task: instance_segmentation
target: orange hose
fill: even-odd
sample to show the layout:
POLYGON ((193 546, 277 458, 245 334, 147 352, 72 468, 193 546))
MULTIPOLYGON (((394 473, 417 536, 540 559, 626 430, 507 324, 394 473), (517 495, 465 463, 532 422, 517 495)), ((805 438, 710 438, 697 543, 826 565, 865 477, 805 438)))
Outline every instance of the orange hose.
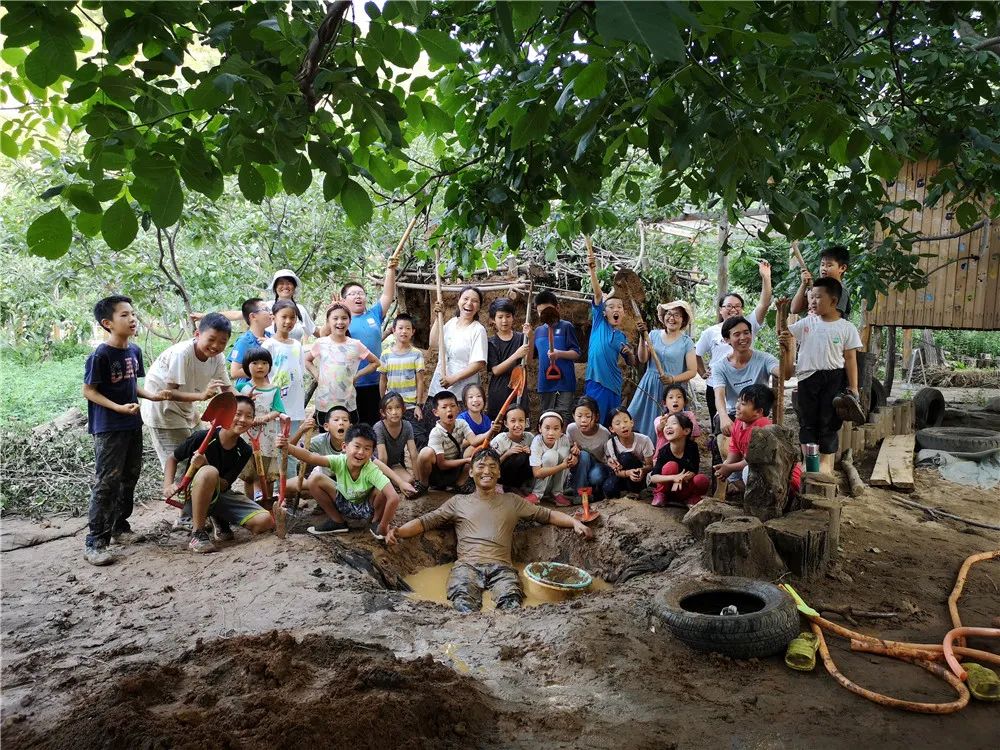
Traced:
MULTIPOLYGON (((953 589, 948 599, 948 607, 952 622, 954 628, 961 628, 962 624, 958 610, 958 603, 969 571, 975 563, 1000 557, 1000 550, 973 554, 964 561, 960 569, 953 589)), ((964 647, 966 643, 964 638, 960 638, 957 645, 964 647)))
POLYGON ((967 679, 967 674, 955 657, 953 641, 957 639, 964 641, 963 636, 975 636, 1000 638, 1000 629, 976 627, 957 627, 947 633, 943 642, 943 652, 945 659, 953 674, 963 681, 967 679))

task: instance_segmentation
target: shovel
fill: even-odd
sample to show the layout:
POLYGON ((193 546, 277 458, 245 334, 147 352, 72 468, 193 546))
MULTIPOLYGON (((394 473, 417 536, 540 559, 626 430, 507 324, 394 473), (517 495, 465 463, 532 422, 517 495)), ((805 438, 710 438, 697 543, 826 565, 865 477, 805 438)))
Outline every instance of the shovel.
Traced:
MULTIPOLYGON (((235 395, 230 390, 218 394, 210 400, 201 419, 211 423, 208 432, 194 455, 203 455, 212 439, 217 428, 231 428, 237 407, 235 395)), ((177 494, 185 491, 189 485, 196 471, 192 460, 189 465, 188 469, 177 488, 163 500, 168 504, 182 509, 184 504, 174 499, 177 494)))
MULTIPOLYGON (((306 462, 299 462, 297 473, 298 481, 294 492, 288 503, 293 514, 298 510, 300 497, 305 479, 305 475, 307 466, 306 462)), ((303 447, 308 450, 310 449, 310 444, 313 434, 313 428, 309 428, 306 432, 303 441, 303 447)))
MULTIPOLYGON (((621 269, 614 278, 614 290, 616 295, 629 302, 637 321, 643 321, 638 303, 645 300, 645 292, 640 277, 633 271, 626 269, 621 269)), ((667 374, 651 342, 647 331, 642 331, 642 338, 651 353, 654 362, 660 376, 663 377, 667 374)))
MULTIPOLYGON (((288 450, 287 443, 281 447, 281 456, 279 466, 279 480, 278 497, 272 506, 275 523, 275 533, 278 538, 283 539, 287 536, 287 514, 284 506, 287 483, 288 450)), ((281 419, 281 434, 286 439, 290 436, 291 419, 281 419)))
POLYGON ((526 378, 524 369, 521 365, 517 365, 511 370, 510 377, 510 386, 512 390, 499 411, 497 417, 494 421, 494 425, 502 424, 505 413, 515 399, 520 399, 525 385, 526 378))
MULTIPOLYGON (((549 351, 554 350, 554 329, 559 324, 560 318, 558 311, 553 307, 547 307, 541 314, 540 318, 542 322, 548 326, 549 351)), ((553 381, 561 379, 562 373, 555 361, 551 359, 545 373, 546 380, 553 381)))

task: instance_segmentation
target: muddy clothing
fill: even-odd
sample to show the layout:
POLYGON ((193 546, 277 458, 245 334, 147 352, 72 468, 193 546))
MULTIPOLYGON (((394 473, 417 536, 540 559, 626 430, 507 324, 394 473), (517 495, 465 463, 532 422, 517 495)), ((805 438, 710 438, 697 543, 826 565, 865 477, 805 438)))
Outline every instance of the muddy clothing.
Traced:
POLYGON ((517 570, 509 565, 495 563, 473 564, 458 562, 453 567, 447 582, 447 596, 456 610, 463 613, 481 611, 483 591, 490 590, 497 609, 511 609, 519 607, 524 597, 517 570))
POLYGON ((512 565, 511 554, 513 534, 519 520, 528 519, 541 523, 548 523, 550 516, 550 509, 529 504, 522 498, 511 493, 493 495, 485 500, 477 494, 455 495, 435 510, 419 518, 424 531, 440 527, 450 522, 454 524, 457 538, 457 560, 461 563, 479 564, 498 563, 508 566, 512 565))
MULTIPOLYGON (((114 347, 102 342, 86 359, 84 383, 93 386, 99 393, 115 403, 121 405, 138 403, 138 378, 145 377, 141 350, 137 345, 130 343, 124 348, 114 347)), ((114 431, 132 431, 142 428, 141 414, 121 414, 87 399, 88 432, 95 435, 114 431)))
POLYGON ((89 547, 102 547, 108 545, 112 535, 130 531, 129 519, 134 509, 134 491, 142 469, 142 429, 106 432, 94 434, 95 474, 88 511, 89 529, 85 544, 89 547))

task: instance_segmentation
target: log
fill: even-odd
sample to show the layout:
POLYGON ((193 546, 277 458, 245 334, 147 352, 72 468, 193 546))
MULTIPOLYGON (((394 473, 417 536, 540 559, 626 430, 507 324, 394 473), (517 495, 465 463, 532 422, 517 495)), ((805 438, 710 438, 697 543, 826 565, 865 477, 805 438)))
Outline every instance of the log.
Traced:
POLYGON ((911 434, 891 436, 884 441, 878 455, 869 483, 873 486, 890 486, 903 490, 910 491, 914 490, 913 462, 915 435, 911 434))
POLYGON ((836 497, 838 493, 838 489, 836 479, 828 475, 820 472, 805 472, 803 476, 803 494, 810 495, 832 499, 836 497))
POLYGON ((846 451, 841 460, 841 468, 848 481, 849 489, 849 493, 851 497, 861 497, 867 488, 854 464, 853 455, 853 450, 846 451))
POLYGON ((740 509, 732 505, 706 498, 687 511, 682 521, 694 538, 700 540, 704 538, 706 528, 713 523, 735 517, 744 515, 740 509))
POLYGON ((710 524, 705 530, 705 543, 703 557, 706 567, 717 574, 754 578, 772 578, 786 571, 764 525, 758 518, 747 516, 738 516, 710 524))
POLYGON ((765 525, 766 530, 776 551, 790 571, 801 578, 810 579, 823 573, 831 557, 829 528, 831 521, 829 511, 815 507, 769 521, 765 525))
POLYGON ((830 555, 831 559, 836 558, 838 553, 839 539, 843 501, 837 499, 817 498, 813 500, 812 507, 814 509, 825 511, 829 516, 828 530, 830 555))
POLYGON ((764 521, 781 516, 788 501, 790 475, 798 459, 798 448, 793 432, 789 429, 776 424, 753 430, 751 436, 746 457, 749 468, 746 489, 743 498, 743 508, 745 512, 764 521))

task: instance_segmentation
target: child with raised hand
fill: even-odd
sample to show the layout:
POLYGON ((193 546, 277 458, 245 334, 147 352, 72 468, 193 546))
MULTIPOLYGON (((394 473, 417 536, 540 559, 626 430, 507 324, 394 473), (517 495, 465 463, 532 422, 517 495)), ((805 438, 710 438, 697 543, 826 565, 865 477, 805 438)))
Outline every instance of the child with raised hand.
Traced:
POLYGON ((655 486, 651 505, 658 507, 669 505, 689 507, 698 503, 710 487, 709 477, 699 473, 700 458, 698 446, 690 436, 693 425, 685 414, 671 414, 667 419, 664 428, 666 443, 657 456, 650 478, 650 483, 655 486))
POLYGON ((620 298, 613 296, 605 297, 598 278, 593 248, 588 244, 588 257, 587 262, 594 295, 591 312, 592 326, 589 342, 585 389, 585 394, 595 400, 599 408, 600 424, 609 426, 611 412, 622 404, 623 377, 618 361, 620 356, 631 366, 636 367, 637 358, 620 327, 624 320, 624 303, 620 298))
POLYGON ((577 465, 571 474, 570 481, 575 492, 584 487, 591 487, 594 501, 599 500, 603 497, 603 485, 610 473, 607 463, 607 443, 611 436, 610 431, 600 423, 599 406, 591 397, 583 396, 578 400, 574 409, 573 422, 568 426, 567 435, 569 439, 579 451, 577 465))
POLYGON ((195 553, 213 552, 216 548, 207 531, 207 521, 210 514, 216 523, 216 541, 230 541, 233 537, 230 525, 235 524, 245 527, 255 535, 274 529, 274 520, 269 512, 243 494, 232 490, 233 483, 252 455, 250 446, 241 438, 253 425, 255 409, 253 399, 241 395, 236 397, 237 405, 231 428, 218 427, 204 454, 198 454, 197 450, 206 435, 207 430, 196 431, 172 453, 164 469, 164 492, 167 496, 176 490, 174 483, 177 467, 180 462, 189 461, 196 470, 190 485, 193 530, 188 548, 195 553))
POLYGON ((500 457, 500 484, 507 491, 517 492, 532 485, 534 481, 534 476, 529 459, 533 437, 531 433, 526 431, 527 414, 524 408, 517 404, 513 404, 508 409, 504 417, 505 431, 492 438, 489 445, 500 457))
POLYGON ((535 481, 531 493, 524 498, 527 502, 537 505, 542 500, 551 498, 555 505, 565 507, 572 505, 571 501, 563 494, 568 471, 577 465, 579 451, 572 444, 567 436, 563 434, 563 417, 556 412, 542 413, 538 424, 539 434, 532 439, 529 461, 535 481))
MULTIPOLYGON (((851 310, 850 295, 844 281, 844 276, 847 272, 850 260, 850 253, 846 247, 837 245, 825 248, 821 253, 819 267, 821 278, 830 278, 840 282, 842 289, 841 295, 838 299, 836 306, 841 315, 845 319, 849 317, 851 310)), ((810 271, 803 267, 801 271, 801 279, 799 287, 790 305, 790 313, 797 314, 806 311, 809 305, 807 291, 813 282, 813 277, 810 271)))
POLYGON ((326 318, 328 334, 316 340, 305 358, 305 366, 316 381, 316 410, 322 422, 322 414, 336 404, 343 404, 351 412, 353 421, 357 421, 357 398, 355 383, 358 379, 376 371, 380 363, 379 357, 369 351, 361 341, 347 336, 351 321, 351 314, 345 305, 335 302, 328 308, 326 318), (361 360, 367 360, 369 364, 361 370, 357 369, 361 360))
POLYGON ((383 398, 388 392, 396 392, 403 398, 405 410, 404 417, 408 420, 419 422, 423 420, 422 405, 426 397, 425 368, 423 352, 412 345, 414 326, 412 316, 400 312, 396 317, 393 324, 393 342, 390 348, 381 353, 379 370, 380 374, 380 394, 383 398))
POLYGON ((485 394, 481 386, 477 384, 467 384, 462 391, 462 400, 466 407, 457 417, 465 421, 474 435, 479 436, 490 432, 493 425, 492 420, 485 410, 485 394))
MULTIPOLYGON (((530 351, 531 326, 525 324, 520 332, 513 331, 515 310, 512 303, 506 298, 498 298, 489 305, 489 315, 496 329, 496 334, 488 339, 487 368, 491 375, 488 388, 487 406, 486 411, 491 419, 496 419, 502 406, 510 392, 510 377, 512 371, 530 351)), ((522 403, 527 400, 522 396, 522 403)))
POLYGON ((362 423, 349 428, 345 436, 343 453, 328 455, 317 454, 292 444, 284 437, 277 438, 279 447, 287 445, 289 453, 305 463, 329 469, 333 475, 334 495, 320 492, 313 495, 327 516, 327 520, 307 530, 315 535, 347 532, 349 528, 346 520, 365 521, 375 539, 383 540, 399 504, 399 497, 389 478, 373 461, 376 440, 374 431, 369 425, 362 423))
POLYGON ((395 392, 389 392, 380 401, 380 411, 382 418, 375 426, 377 458, 393 470, 396 475, 412 483, 415 491, 411 496, 417 496, 426 492, 427 486, 415 479, 411 469, 417 465, 417 451, 412 424, 404 419, 405 403, 402 396, 395 392))
POLYGON ((230 375, 237 390, 248 380, 249 375, 244 369, 242 364, 245 356, 249 350, 261 347, 265 339, 273 334, 266 329, 272 324, 273 320, 270 303, 264 302, 259 296, 245 300, 241 307, 241 314, 249 329, 235 341, 228 357, 230 364, 230 375))
POLYGON ((280 389, 280 397, 286 410, 286 414, 291 421, 291 431, 296 432, 305 415, 305 401, 304 378, 305 367, 303 346, 300 340, 291 337, 291 332, 299 321, 299 312, 295 303, 289 300, 280 299, 273 304, 274 324, 274 335, 266 339, 262 347, 271 353, 273 365, 270 375, 271 384, 280 389))
POLYGON ((611 437, 606 447, 608 466, 612 473, 604 483, 603 490, 605 498, 614 498, 625 492, 640 493, 646 486, 646 476, 653 467, 654 455, 654 444, 648 436, 634 432, 634 421, 630 412, 621 406, 612 413, 611 426, 611 437))
POLYGON ((247 351, 243 359, 242 368, 249 376, 249 380, 237 388, 238 392, 253 399, 255 407, 254 429, 259 430, 260 455, 264 474, 259 477, 254 460, 248 462, 239 476, 244 482, 248 495, 256 500, 271 495, 271 484, 278 476, 278 453, 275 442, 279 431, 278 419, 286 413, 279 389, 270 383, 269 374, 272 367, 272 354, 265 349, 258 347, 247 351), (254 491, 255 484, 259 493, 254 491))
POLYGON ((88 563, 100 566, 112 563, 115 559, 107 547, 112 541, 126 542, 132 534, 129 519, 134 507, 134 491, 142 469, 142 423, 138 398, 160 401, 170 397, 168 392, 152 393, 139 386, 138 379, 145 376, 141 349, 128 340, 136 333, 138 322, 129 297, 117 295, 103 298, 94 306, 94 318, 109 335, 107 341, 99 345, 86 359, 83 393, 88 402, 88 432, 93 435, 95 455, 95 480, 90 497, 88 533, 85 544, 84 558, 88 563))

